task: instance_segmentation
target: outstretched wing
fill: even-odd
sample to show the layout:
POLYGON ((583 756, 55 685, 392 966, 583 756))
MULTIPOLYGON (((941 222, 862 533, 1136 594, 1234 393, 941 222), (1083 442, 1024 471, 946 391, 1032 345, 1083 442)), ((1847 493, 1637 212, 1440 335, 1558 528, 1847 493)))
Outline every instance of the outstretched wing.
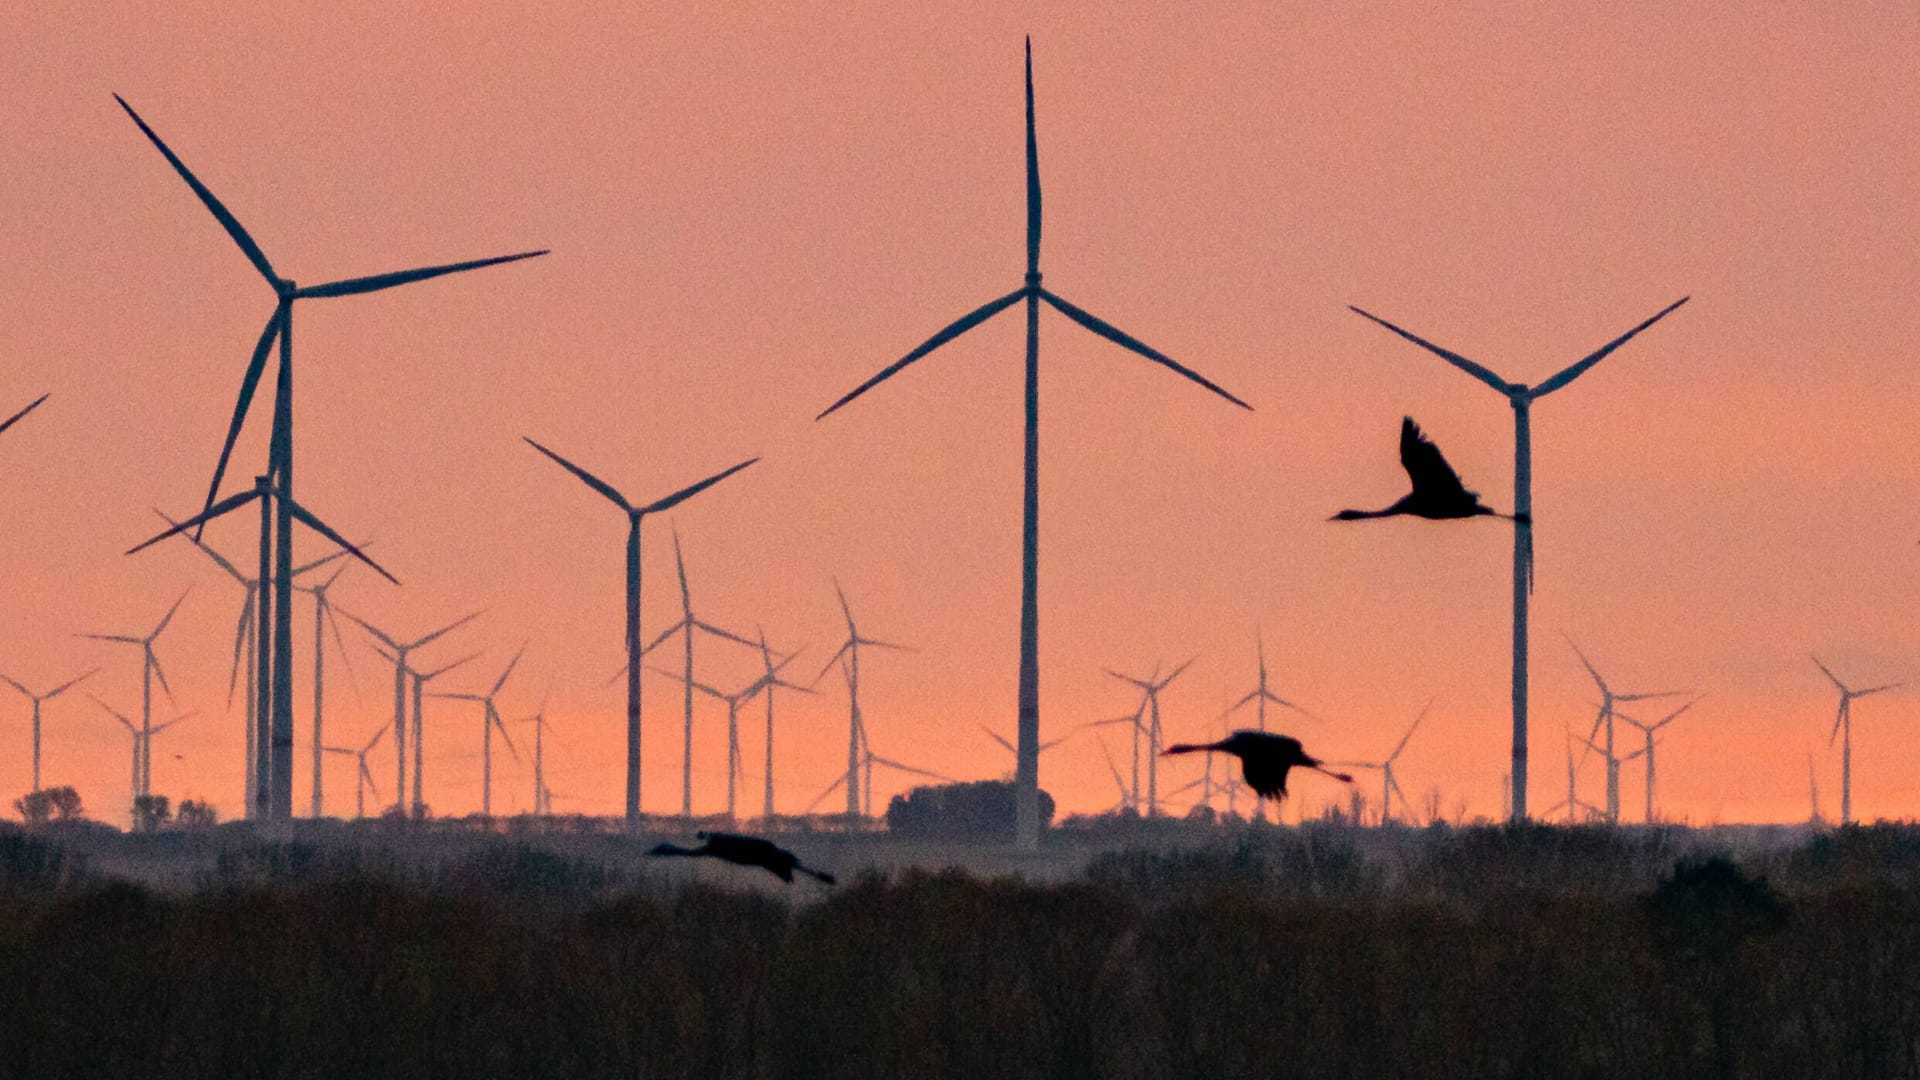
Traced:
POLYGON ((1415 492, 1426 496, 1477 499, 1477 495, 1466 490, 1459 477, 1433 442, 1425 436, 1411 417, 1403 417, 1400 445, 1401 462, 1410 479, 1415 492))

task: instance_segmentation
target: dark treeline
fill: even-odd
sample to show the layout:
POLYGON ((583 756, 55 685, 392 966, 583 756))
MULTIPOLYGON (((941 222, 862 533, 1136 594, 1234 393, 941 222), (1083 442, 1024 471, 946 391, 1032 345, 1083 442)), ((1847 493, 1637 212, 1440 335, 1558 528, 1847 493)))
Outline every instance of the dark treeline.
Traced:
POLYGON ((352 851, 234 834, 191 888, 145 887, 89 869, 54 836, 0 832, 0 1076, 44 1077, 367 1076, 964 1077, 1920 1076, 1920 829, 1860 827, 1736 851, 1682 829, 1447 828, 1380 830, 1256 828, 1187 845, 1103 854, 1069 878, 1047 884, 912 870, 847 875, 839 889, 767 889, 752 875, 667 876, 559 854, 525 840, 492 838, 452 860, 414 868, 352 851))

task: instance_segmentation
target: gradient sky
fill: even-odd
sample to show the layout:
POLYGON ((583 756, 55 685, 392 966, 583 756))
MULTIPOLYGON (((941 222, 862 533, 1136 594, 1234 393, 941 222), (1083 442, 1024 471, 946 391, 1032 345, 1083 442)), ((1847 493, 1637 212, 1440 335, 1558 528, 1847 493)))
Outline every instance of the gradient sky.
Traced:
MULTIPOLYGON (((110 98, 123 93, 241 219, 285 275, 308 282, 547 246, 551 257, 359 298, 302 303, 296 335, 298 497, 396 571, 402 589, 352 571, 338 602, 408 636, 481 606, 488 614, 432 656, 489 650, 459 690, 491 679, 522 639, 532 643, 503 705, 525 716, 551 682, 557 809, 616 814, 622 790, 621 567, 621 516, 519 440, 530 434, 645 500, 757 453, 765 461, 647 528, 645 627, 675 618, 669 524, 679 526, 702 614, 807 653, 795 667, 810 679, 842 635, 830 579, 839 576, 867 632, 917 647, 864 665, 863 704, 877 752, 962 777, 1001 775, 1012 762, 977 726, 1013 733, 1017 643, 1022 319, 1007 313, 823 423, 814 414, 951 319, 1018 286, 1023 254, 1021 35, 1034 35, 1047 285, 1253 402, 1247 414, 1049 314, 1042 316, 1041 631, 1043 734, 1132 710, 1136 693, 1101 672, 1199 660, 1163 697, 1169 739, 1198 737, 1252 680, 1257 623, 1280 691, 1322 717, 1287 725, 1329 758, 1382 755, 1426 700, 1434 711, 1396 769, 1408 795, 1495 814, 1507 761, 1510 534, 1499 522, 1327 524, 1329 512, 1398 497, 1398 419, 1412 413, 1490 503, 1512 504, 1512 414, 1490 390, 1345 310, 1356 303, 1520 381, 1537 382, 1685 294, 1692 302, 1535 410, 1534 807, 1564 796, 1563 725, 1592 722, 1592 687, 1561 635, 1573 635, 1619 689, 1692 689, 1706 695, 1660 749, 1662 808, 1696 822, 1804 819, 1811 752, 1827 814, 1837 813, 1839 753, 1826 745, 1837 699, 1808 652, 1860 685, 1920 676, 1920 456, 1914 453, 1920 181, 1920 14, 1897 5, 1730 10, 1626 3, 1432 12, 1415 5, 1092 9, 980 4, 946 15, 884 5, 741 10, 480 4, 397 16, 374 5, 284 5, 237 11, 20 3, 0 15, 0 412, 54 394, 0 442, 0 495, 12 521, 0 554, 0 672, 47 686, 98 663, 93 692, 137 710, 138 655, 70 635, 139 632, 194 586, 160 652, 190 720, 155 743, 154 789, 239 810, 241 714, 222 705, 238 589, 184 544, 122 558, 156 524, 149 507, 197 508, 272 293, 110 98)), ((1867 818, 1920 812, 1920 712, 1906 689, 1856 706, 1855 814, 1867 818)), ((116 821, 127 803, 127 736, 78 693, 49 707, 45 772, 116 821)), ((798 811, 845 762, 846 704, 836 676, 783 707, 780 809, 798 811)), ((441 814, 479 805, 478 712, 430 705, 427 801, 441 814)), ((646 810, 679 808, 680 690, 654 677, 646 692, 646 810)), ((330 686, 329 742, 358 744, 389 714, 390 668, 353 639, 360 702, 343 679, 330 686)), ((1116 798, 1097 746, 1083 734, 1042 759, 1042 781, 1067 810, 1101 810, 1116 798)), ((724 709, 699 701, 696 809, 723 805, 724 709)), ((27 703, 0 697, 0 792, 27 789, 27 703)), ((306 809, 310 608, 297 609, 298 807, 306 809)), ((257 407, 228 478, 235 491, 264 463, 267 410, 257 407)), ((751 679, 758 658, 710 646, 701 668, 723 686, 751 679)), ((503 763, 495 808, 530 805, 529 771, 503 763)), ((758 713, 744 735, 751 809, 761 778, 758 713)), ((251 539, 238 519, 207 534, 237 560, 251 539)), ((328 774, 330 806, 350 810, 351 769, 328 774)), ((1309 812, 1336 791, 1311 777, 1295 785, 1309 812)), ((1639 817, 1640 763, 1627 766, 1622 803, 1639 817)), ((1582 768, 1583 798, 1602 799, 1598 759, 1582 768)), ((1163 790, 1197 774, 1189 758, 1163 772, 1163 790)))

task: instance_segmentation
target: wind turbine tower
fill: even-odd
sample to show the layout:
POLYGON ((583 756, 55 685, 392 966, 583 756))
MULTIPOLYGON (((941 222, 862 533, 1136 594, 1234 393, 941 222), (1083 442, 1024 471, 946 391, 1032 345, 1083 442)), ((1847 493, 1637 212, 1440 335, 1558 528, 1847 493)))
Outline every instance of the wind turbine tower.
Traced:
POLYGON ((1535 386, 1508 382, 1483 365, 1416 336, 1355 306, 1349 309, 1429 351, 1482 382, 1507 399, 1515 418, 1513 601, 1512 692, 1513 731, 1512 746, 1512 820, 1519 822, 1527 818, 1528 604, 1533 585, 1530 409, 1535 401, 1567 385, 1612 352, 1689 300, 1684 296, 1639 325, 1535 386))
POLYGON ((1037 157, 1030 37, 1026 46, 1026 273, 1020 288, 979 307, 940 330, 922 344, 829 406, 818 418, 824 418, 891 376, 1005 309, 1025 300, 1026 317, 1024 463, 1020 661, 1017 703, 1016 844, 1031 850, 1038 843, 1038 748, 1040 744, 1037 602, 1038 432, 1039 386, 1039 311, 1043 301, 1080 326, 1190 380, 1238 406, 1251 410, 1249 405, 1212 382, 1043 287, 1039 261, 1042 226, 1042 200, 1037 157))
POLYGON ((426 645, 477 617, 481 612, 475 611, 419 638, 406 642, 399 641, 347 610, 335 607, 338 611, 360 626, 386 648, 377 650, 394 664, 393 731, 396 747, 396 805, 406 806, 406 722, 408 662, 411 652, 426 645))
POLYGON ((30 700, 32 706, 31 729, 32 755, 32 791, 37 792, 41 790, 42 722, 42 705, 96 673, 99 669, 95 668, 50 690, 36 695, 24 685, 8 676, 0 673, 0 681, 4 681, 30 700))
POLYGON ((1695 698, 1654 723, 1646 724, 1623 712, 1619 713, 1619 717, 1640 730, 1645 735, 1645 744, 1640 753, 1644 755, 1646 762, 1646 798, 1645 821, 1650 824, 1655 820, 1654 811, 1656 778, 1655 733, 1689 710, 1699 699, 1695 698))
POLYGON ((1614 721, 1617 715, 1615 704, 1678 696, 1683 692, 1677 691, 1633 693, 1616 693, 1608 684, 1575 643, 1569 637, 1568 642, 1600 690, 1601 700, 1593 727, 1583 741, 1592 749, 1602 753, 1608 761, 1607 818, 1609 824, 1617 824, 1620 819, 1619 778, 1617 765, 1640 755, 1634 754, 1621 759, 1615 755, 1614 721), (1604 746, 1595 745, 1594 740, 1604 732, 1604 746))
MULTIPOLYGON (((260 659, 271 669, 272 781, 267 800, 275 817, 291 817, 293 725, 292 590, 292 524, 301 514, 294 497, 292 332, 294 303, 298 300, 361 295, 446 275, 522 260, 547 253, 541 250, 344 279, 303 287, 279 275, 255 240, 228 209, 133 109, 116 94, 116 101, 185 182, 273 290, 278 301, 256 345, 242 381, 230 425, 207 493, 206 508, 195 524, 214 517, 224 473, 277 339, 279 351, 267 474, 277 496, 271 555, 263 545, 262 564, 271 562, 272 598, 261 597, 261 621, 272 616, 272 636, 260 659)), ((255 495, 265 495, 266 482, 257 485, 255 495)))
POLYGON ((1379 770, 1382 776, 1381 824, 1386 824, 1391 818, 1392 796, 1398 794, 1403 808, 1412 820, 1414 811, 1409 801, 1393 775, 1393 765, 1430 709, 1430 701, 1422 709, 1394 749, 1382 762, 1347 761, 1327 763, 1331 766, 1379 770))
POLYGON ((1842 745, 1841 798, 1840 824, 1845 825, 1852 823, 1851 802, 1851 705, 1854 700, 1904 685, 1900 682, 1885 684, 1862 690, 1852 690, 1843 683, 1815 655, 1814 662, 1841 693, 1836 720, 1829 742, 1831 747, 1835 737, 1840 737, 1842 745))
POLYGON ((846 622, 848 637, 815 677, 815 682, 836 664, 840 663, 849 693, 850 722, 847 771, 844 781, 847 789, 847 814, 849 825, 862 817, 859 776, 862 760, 860 751, 864 728, 859 699, 859 650, 863 646, 906 652, 911 650, 904 646, 864 637, 860 634, 843 591, 836 578, 833 583, 846 622))
POLYGON ((1157 781, 1157 765, 1162 749, 1162 726, 1158 694, 1188 668, 1195 659, 1189 659, 1164 677, 1158 676, 1157 669, 1155 675, 1145 679, 1125 675, 1111 669, 1105 669, 1110 676, 1133 685, 1144 692, 1147 708, 1146 740, 1147 786, 1146 813, 1149 817, 1159 817, 1159 807, 1157 781))
POLYGON ((462 700, 483 704, 483 755, 482 817, 491 817, 491 736, 495 729, 499 731, 516 761, 518 756, 496 704, 496 699, 517 665, 526 648, 524 643, 486 694, 444 693, 432 695, 439 698, 462 700))
POLYGON ((528 437, 529 444, 621 509, 628 517, 629 527, 626 545, 626 599, 625 648, 627 655, 627 732, 626 822, 630 829, 638 827, 641 811, 641 674, 642 667, 641 624, 641 522, 645 516, 666 511, 759 460, 753 457, 653 502, 637 506, 609 484, 528 437))

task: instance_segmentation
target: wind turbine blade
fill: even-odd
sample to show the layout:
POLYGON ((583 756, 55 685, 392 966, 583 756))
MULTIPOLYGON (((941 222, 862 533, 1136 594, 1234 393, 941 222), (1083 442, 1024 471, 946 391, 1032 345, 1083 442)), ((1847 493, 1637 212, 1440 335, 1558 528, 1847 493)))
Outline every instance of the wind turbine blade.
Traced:
POLYGON ((829 671, 854 644, 853 639, 850 638, 840 649, 830 657, 813 681, 815 683, 829 671))
POLYGON ((250 587, 245 605, 237 622, 234 651, 231 670, 227 708, 231 708, 236 690, 242 653, 253 625, 255 598, 255 591, 250 587))
POLYGON ((1851 696, 1857 698, 1904 686, 1905 682, 1897 682, 1895 683, 1885 684, 1867 689, 1853 692, 1851 696))
POLYGON ((0 674, 0 680, 5 682, 30 699, 34 699, 36 696, 22 684, 8 676, 4 674, 0 674))
POLYGON ((1196 372, 1183 366, 1113 326, 1068 302, 1047 290, 1041 288, 1039 295, 1063 314, 1087 329, 1171 370, 1200 385, 1240 407, 1252 411, 1252 406, 1196 372))
POLYGON ((232 496, 213 505, 203 513, 171 527, 167 530, 129 549, 125 554, 132 555, 172 536, 208 522, 244 505, 259 496, 259 490, 249 490, 232 496))
POLYGON ((1115 678, 1133 685, 1144 690, 1149 688, 1150 683, 1118 672, 1110 668, 1102 667, 1102 671, 1115 678))
POLYGON ((695 626, 711 636, 752 647, 758 647, 758 642, 701 620, 695 620, 695 626))
POLYGON ((823 800, 830 796, 844 784, 846 775, 842 774, 826 789, 819 794, 804 810, 802 816, 811 815, 823 800))
POLYGON ((190 187, 261 274, 271 283, 278 287, 280 279, 258 245, 233 215, 191 171, 146 122, 116 93, 114 98, 190 187))
POLYGON ((374 735, 363 747, 359 752, 363 756, 371 751, 382 741, 389 731, 389 726, 383 725, 377 728, 374 735))
POLYGON ((1117 767, 1110 750, 1103 740, 1095 737, 1100 746, 1104 757, 1123 801, 1129 799, 1130 795, 1123 777, 1117 767))
MULTIPOLYGON (((98 672, 99 668, 95 668, 61 685, 41 696, 41 700, 49 700, 58 696, 74 686, 85 680, 98 672)), ((25 688, 9 679, 6 680, 25 693, 25 688)))
POLYGON ((860 645, 894 651, 912 653, 916 651, 913 647, 874 639, 863 638, 856 639, 860 645))
POLYGON ((264 371, 265 366, 287 310, 284 300, 269 318, 246 369, 226 438, 223 444, 209 488, 206 505, 210 509, 218 495, 219 488, 264 371))
POLYGON ((1042 230, 1042 198, 1037 156, 1034 95, 1032 73, 1031 38, 1026 38, 1025 53, 1026 157, 1028 274, 1036 281, 1039 270, 1039 254, 1042 230))
POLYGON ((411 643, 408 648, 418 648, 427 644, 471 621, 483 613, 485 609, 479 609, 411 643))
MULTIPOLYGON (((479 658, 484 653, 476 652, 429 672, 423 673, 416 673, 416 678, 423 683, 455 669, 479 658)), ((477 696, 474 700, 486 700, 477 696)))
POLYGON ((832 579, 838 601, 849 630, 849 641, 857 640, 858 635, 850 609, 842 588, 836 577, 832 579))
POLYGON ((527 643, 523 644, 510 661, 505 670, 494 684, 488 696, 490 697, 498 694, 506 683, 527 648, 527 643))
POLYGON ((896 762, 872 753, 868 751, 867 757, 873 763, 899 771, 917 775, 941 781, 945 783, 957 783, 952 778, 945 775, 896 762))
POLYGON ((1398 756, 1410 739, 1412 735, 1426 716, 1431 706, 1430 700, 1422 709, 1403 737, 1386 759, 1387 764, 1393 762, 1398 756))
POLYGON ((87 639, 142 645, 146 644, 143 639, 124 635, 108 635, 88 633, 81 633, 74 635, 87 639))
MULTIPOLYGON (((292 576, 297 578, 311 571, 345 557, 349 553, 344 550, 337 550, 321 558, 296 566, 292 570, 292 576)), ((319 587, 324 588, 330 587, 339 576, 344 573, 347 567, 343 565, 326 581, 319 587)), ((364 543, 359 545, 362 549, 371 545, 364 543)))
POLYGON ((5 431, 34 410, 51 395, 44 392, 40 397, 12 416, 0 423, 0 434, 5 431))
POLYGON ((980 724, 981 729, 995 742, 1010 753, 1017 753, 1016 747, 984 724, 980 724))
POLYGON ((165 629, 183 602, 191 587, 188 587, 168 610, 159 623, 148 637, 149 641, 156 639, 165 629))
POLYGON ((1810 654, 1810 657, 1816 665, 1843 694, 1851 693, 1848 689, 1818 657, 1810 654))
POLYGON ((1529 395, 1534 398, 1539 398, 1566 385, 1639 333, 1645 330, 1688 301, 1691 297, 1683 297, 1588 356, 1547 379, 1534 388, 1529 395))
POLYGON ((667 510, 755 463, 760 459, 756 457, 739 463, 652 503, 642 509, 641 513, 655 513, 667 510))
POLYGON ((684 676, 666 669, 650 665, 646 668, 659 675, 689 686, 698 691, 723 701, 728 699, 728 695, 715 688, 695 680, 690 682, 684 676))
POLYGON ((375 795, 378 801, 381 797, 380 790, 371 772, 368 768, 363 758, 360 764, 360 773, 365 782, 375 795))
POLYGON ((1456 353, 1421 338, 1356 306, 1348 305, 1350 310, 1419 346, 1424 348, 1504 394, 1512 389, 1511 385, 1487 368, 1456 353))
POLYGON ((503 739, 510 754, 517 763, 522 761, 510 734, 496 711, 490 715, 490 721, 499 732, 503 739))
POLYGON ((1039 751, 1044 752, 1062 744, 1071 738, 1071 731, 1068 734, 1040 744, 1039 751))
MULTIPOLYGON (((664 629, 651 641, 641 648, 641 655, 644 656, 683 630, 687 626, 687 622, 685 618, 664 629)), ((625 674, 624 664, 620 674, 625 674)), ((615 675, 616 680, 619 675, 615 675)))
POLYGON ((522 436, 526 442, 576 476, 589 486, 630 514, 634 509, 621 493, 605 482, 529 437, 522 436))
POLYGON ((285 499, 292 516, 355 558, 364 563, 395 585, 400 584, 395 577, 315 516, 293 500, 285 499))
POLYGON ((903 357, 858 386, 817 415, 816 420, 823 419, 919 359, 1025 297, 1028 291, 1024 286, 1019 290, 987 303, 951 323, 903 357))
POLYGON ((1256 688, 1248 693, 1228 708, 1222 715, 1225 716, 1258 699, 1261 695, 1260 689, 1256 688))
POLYGON ((171 691, 159 658, 149 650, 149 654, 154 674, 158 680, 170 704, 177 704, 171 691))
POLYGON ((339 627, 331 602, 322 602, 325 619, 335 639, 338 654, 349 676, 350 687, 357 702, 361 702, 361 693, 357 684, 357 675, 351 664, 343 635, 339 627))
POLYGON ((323 752, 328 753, 350 756, 356 756, 357 752, 349 748, 343 748, 324 746, 322 748, 323 752))
POLYGON ((677 528, 677 522, 672 526, 672 537, 678 581, 683 599, 683 609, 687 618, 691 619, 690 595, 681 543, 677 528))
POLYGON ((537 257, 549 253, 546 249, 509 255, 386 273, 344 280, 300 289, 294 294, 296 298, 319 298, 363 294, 445 275, 537 257))
POLYGON ((1193 657, 1180 665, 1164 678, 1157 681, 1157 685, 1163 689, 1167 686, 1191 665, 1198 657, 1193 657))
POLYGON ((89 692, 87 696, 100 707, 122 723, 128 730, 137 733, 137 730, 129 719, 97 696, 89 692))
POLYGON ((1571 637, 1563 634, 1569 645, 1573 649, 1583 665, 1604 694, 1609 692, 1604 680, 1571 637))
POLYGON ((352 612, 336 605, 329 605, 361 627, 380 642, 395 650, 399 650, 399 643, 352 612))
MULTIPOLYGON (((221 568, 235 579, 251 586, 250 580, 231 562, 196 536, 188 538, 221 568)), ((182 522, 155 507, 154 512, 170 525, 177 529, 183 527, 182 522)))

